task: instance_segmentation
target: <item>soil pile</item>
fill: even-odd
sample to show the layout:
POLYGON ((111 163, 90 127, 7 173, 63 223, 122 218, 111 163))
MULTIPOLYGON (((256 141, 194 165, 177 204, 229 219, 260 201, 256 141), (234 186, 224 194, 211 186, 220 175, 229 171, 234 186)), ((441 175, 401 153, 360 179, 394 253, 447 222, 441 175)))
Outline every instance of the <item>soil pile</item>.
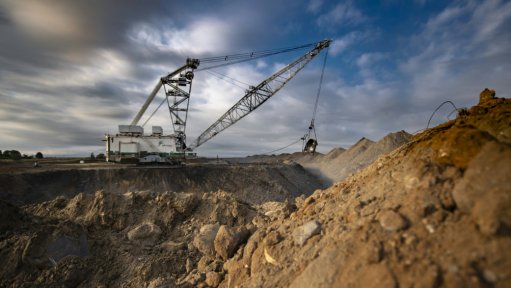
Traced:
POLYGON ((511 281, 511 100, 490 98, 467 111, 461 111, 459 118, 417 135, 405 146, 381 157, 374 163, 355 175, 323 191, 317 191, 304 201, 297 202, 299 209, 286 218, 272 222, 252 235, 235 256, 224 264, 225 274, 221 287, 488 287, 511 287, 511 281))
POLYGON ((331 186, 334 183, 342 180, 375 161, 378 157, 393 150, 410 141, 412 135, 404 131, 399 131, 387 135, 377 142, 371 140, 366 138, 361 139, 347 150, 341 147, 333 149, 326 154, 316 153, 314 154, 302 152, 297 152, 290 154, 270 155, 258 155, 246 157, 245 159, 237 159, 237 162, 254 163, 290 163, 294 162, 298 163, 311 173, 321 179, 325 187, 331 186))
POLYGON ((5 287, 108 287, 145 287, 151 283, 175 283, 177 279, 195 267, 201 257, 199 250, 192 244, 194 237, 207 222, 230 227, 242 227, 246 232, 256 230, 252 220, 260 213, 248 204, 239 202, 230 194, 222 191, 207 193, 166 193, 158 194, 147 192, 116 194, 99 191, 94 194, 81 193, 69 200, 59 197, 52 201, 27 206, 21 209, 1 201, 0 223, 10 227, 2 227, 0 257, 8 264, 0 269, 0 286, 5 287))
POLYGON ((379 156, 389 152, 406 143, 411 139, 411 135, 404 131, 400 131, 398 132, 389 134, 377 142, 376 143, 368 139, 363 138, 347 150, 343 152, 337 151, 329 153, 332 156, 338 154, 334 157, 323 159, 314 163, 302 163, 304 167, 317 169, 327 182, 331 183, 343 180, 350 175, 374 162, 379 156))

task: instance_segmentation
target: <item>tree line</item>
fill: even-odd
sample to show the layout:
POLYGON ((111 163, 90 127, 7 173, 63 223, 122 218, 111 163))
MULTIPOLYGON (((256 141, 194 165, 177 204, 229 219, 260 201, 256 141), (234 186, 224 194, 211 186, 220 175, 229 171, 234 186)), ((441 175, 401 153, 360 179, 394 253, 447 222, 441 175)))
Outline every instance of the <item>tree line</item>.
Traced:
POLYGON ((20 154, 22 153, 17 150, 6 150, 4 151, 0 150, 0 159, 10 159, 14 160, 27 159, 40 159, 44 158, 43 154, 40 152, 38 152, 34 155, 20 154))

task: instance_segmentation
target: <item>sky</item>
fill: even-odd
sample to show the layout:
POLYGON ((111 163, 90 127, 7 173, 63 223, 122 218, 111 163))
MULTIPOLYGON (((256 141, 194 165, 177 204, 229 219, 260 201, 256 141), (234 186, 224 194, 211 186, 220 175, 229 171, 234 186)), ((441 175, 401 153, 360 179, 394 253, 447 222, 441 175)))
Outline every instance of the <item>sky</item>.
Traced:
MULTIPOLYGON (((511 1, 497 0, 475 1, 410 0, 354 1, 301 0, 217 1, 136 1, 0 0, 0 150, 17 150, 30 155, 40 151, 45 155, 86 155, 104 152, 103 139, 105 133, 117 133, 118 125, 130 123, 160 77, 184 64, 187 57, 199 58, 296 46, 331 38, 315 122, 319 152, 325 153, 335 147, 349 147, 363 137, 376 141, 389 133, 403 130, 412 133, 425 128, 432 112, 442 101, 451 100, 458 108, 477 105, 479 93, 486 87, 495 89, 498 97, 511 97, 511 1)), ((201 156, 222 157, 262 154, 284 147, 300 139, 307 131, 311 120, 322 68, 324 50, 280 91, 252 113, 198 148, 196 152, 201 156)), ((195 73, 186 133, 189 144, 244 95, 247 84, 255 85, 303 54, 303 49, 297 53, 289 53, 224 67, 215 71, 239 81, 236 87, 225 77, 217 77, 204 71, 195 73)), ((165 133, 173 133, 168 110, 161 108, 146 126, 147 131, 153 125, 162 126, 165 133)), ((432 125, 436 125, 454 117, 452 106, 444 106, 433 116, 432 125)), ((147 117, 164 98, 161 92, 147 111, 147 117)), ((300 142, 276 153, 300 152, 300 142)))

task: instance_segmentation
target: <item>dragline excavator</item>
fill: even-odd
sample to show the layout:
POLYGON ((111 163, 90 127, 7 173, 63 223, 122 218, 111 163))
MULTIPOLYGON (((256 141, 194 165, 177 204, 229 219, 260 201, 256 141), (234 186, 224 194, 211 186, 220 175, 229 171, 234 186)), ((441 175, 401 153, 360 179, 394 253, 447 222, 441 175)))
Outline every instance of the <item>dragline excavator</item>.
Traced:
POLYGON ((322 41, 295 47, 269 50, 200 59, 187 59, 185 64, 167 75, 159 79, 156 85, 130 125, 119 125, 119 133, 114 135, 109 134, 105 135, 107 161, 137 163, 146 163, 163 162, 172 163, 179 162, 184 158, 195 157, 193 150, 206 142, 256 109, 276 93, 325 48, 329 47, 331 40, 327 39, 322 41), (189 147, 186 143, 186 127, 191 89, 194 76, 194 72, 215 68, 278 54, 308 48, 312 48, 303 55, 255 86, 250 86, 245 95, 224 114, 198 137, 189 147), (144 126, 154 114, 165 102, 167 104, 172 122, 174 133, 169 135, 164 135, 162 126, 153 126, 150 134, 144 134, 144 126), (157 94, 163 88, 166 96, 156 109, 143 124, 139 125, 140 120, 157 94), (199 69, 200 64, 210 65, 199 69))

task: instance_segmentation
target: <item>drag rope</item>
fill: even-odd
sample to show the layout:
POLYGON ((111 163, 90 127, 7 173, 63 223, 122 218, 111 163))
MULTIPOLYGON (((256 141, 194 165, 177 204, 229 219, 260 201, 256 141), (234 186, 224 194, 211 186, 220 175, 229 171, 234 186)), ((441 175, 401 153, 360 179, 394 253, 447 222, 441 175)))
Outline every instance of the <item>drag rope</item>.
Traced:
POLYGON ((298 139, 298 140, 291 143, 281 148, 273 150, 268 152, 262 153, 263 154, 271 154, 278 151, 282 150, 291 146, 299 142, 300 141, 302 141, 302 138, 298 139))

